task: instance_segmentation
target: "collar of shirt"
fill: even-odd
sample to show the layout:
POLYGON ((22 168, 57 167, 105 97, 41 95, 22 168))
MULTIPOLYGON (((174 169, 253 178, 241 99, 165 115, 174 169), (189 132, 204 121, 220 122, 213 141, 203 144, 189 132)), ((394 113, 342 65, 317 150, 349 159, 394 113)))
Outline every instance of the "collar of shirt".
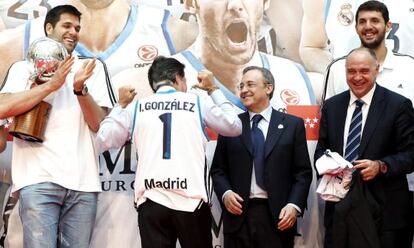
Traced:
POLYGON ((391 69, 393 69, 395 65, 394 60, 394 55, 392 51, 392 50, 387 48, 387 51, 386 56, 384 60, 384 62, 380 67, 379 71, 381 72, 385 69, 393 70, 391 69))
MULTIPOLYGON (((374 92, 376 88, 376 83, 375 83, 371 90, 365 95, 361 98, 360 99, 361 100, 364 102, 364 106, 370 106, 373 96, 374 92)), ((358 98, 354 95, 352 91, 350 89, 350 99, 348 107, 350 107, 355 104, 355 101, 358 100, 358 98)))
POLYGON ((271 116, 272 112, 272 108, 270 104, 269 105, 269 106, 261 112, 260 113, 256 113, 249 111, 249 115, 250 121, 252 124, 252 120, 253 116, 257 114, 261 114, 264 120, 269 123, 270 121, 271 116))
POLYGON ((177 90, 173 87, 168 85, 164 85, 160 87, 159 87, 157 91, 155 92, 158 93, 159 93, 171 91, 175 91, 177 90))

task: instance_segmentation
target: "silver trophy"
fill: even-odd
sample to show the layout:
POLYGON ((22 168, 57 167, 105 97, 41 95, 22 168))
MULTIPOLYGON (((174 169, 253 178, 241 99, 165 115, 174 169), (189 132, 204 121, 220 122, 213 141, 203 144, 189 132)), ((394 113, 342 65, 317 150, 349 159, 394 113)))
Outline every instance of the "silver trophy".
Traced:
POLYGON ((32 65, 33 72, 32 79, 34 79, 34 83, 39 84, 49 81, 54 74, 58 67, 59 63, 65 59, 68 55, 66 48, 60 43, 52 39, 45 37, 34 40, 31 44, 27 55, 27 59, 32 65))
MULTIPOLYGON (((32 66, 31 71, 31 75, 28 81, 29 88, 35 87, 50 80, 57 69, 60 62, 64 60, 68 54, 66 48, 60 43, 48 38, 41 38, 32 42, 27 55, 27 59, 32 66)), ((44 134, 52 105, 48 102, 53 102, 53 93, 52 93, 30 110, 15 117, 13 123, 10 128, 9 133, 17 138, 32 142, 44 142, 44 134)))

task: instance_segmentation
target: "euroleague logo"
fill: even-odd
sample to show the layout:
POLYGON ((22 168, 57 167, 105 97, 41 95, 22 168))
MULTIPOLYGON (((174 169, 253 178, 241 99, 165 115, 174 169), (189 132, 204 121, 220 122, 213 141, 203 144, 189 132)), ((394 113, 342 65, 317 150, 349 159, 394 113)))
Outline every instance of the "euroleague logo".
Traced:
POLYGON ((290 89, 285 89, 281 91, 280 96, 283 102, 288 105, 296 105, 300 102, 300 98, 298 93, 294 90, 290 89))
POLYGON ((145 61, 152 61, 158 54, 158 50, 155 46, 151 45, 144 45, 139 48, 137 53, 140 58, 145 61))

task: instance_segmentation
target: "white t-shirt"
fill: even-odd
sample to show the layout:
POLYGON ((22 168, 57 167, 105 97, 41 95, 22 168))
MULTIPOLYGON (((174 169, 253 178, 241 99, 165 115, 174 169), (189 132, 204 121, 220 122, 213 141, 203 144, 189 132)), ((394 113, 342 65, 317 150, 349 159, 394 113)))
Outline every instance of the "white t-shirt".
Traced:
MULTIPOLYGON (((52 106, 44 135, 45 139, 43 143, 34 143, 15 138, 13 144, 12 168, 13 192, 26 186, 43 182, 52 182, 72 190, 90 192, 97 192, 101 190, 98 172, 98 153, 94 143, 95 134, 90 130, 85 120, 76 96, 73 92, 73 78, 83 62, 75 56, 75 63, 67 77, 65 84, 55 92, 53 98, 50 102, 52 106)), ((11 67, 2 92, 16 93, 28 89, 28 79, 30 75, 30 64, 26 61, 18 61, 11 67)), ((103 65, 97 61, 97 65, 91 78, 85 81, 90 93, 99 106, 108 107, 112 106, 108 93, 103 65)))

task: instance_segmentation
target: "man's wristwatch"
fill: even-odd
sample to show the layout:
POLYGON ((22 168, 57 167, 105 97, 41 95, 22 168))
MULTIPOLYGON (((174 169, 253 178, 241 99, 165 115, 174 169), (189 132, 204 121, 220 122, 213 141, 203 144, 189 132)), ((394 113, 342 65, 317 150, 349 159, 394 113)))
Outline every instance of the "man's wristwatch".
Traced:
POLYGON ((88 89, 86 85, 84 83, 83 88, 81 91, 77 91, 74 89, 73 91, 75 95, 80 96, 86 96, 88 93, 88 89))
POLYGON ((388 170, 388 166, 382 161, 381 160, 377 160, 379 164, 379 170, 381 174, 385 174, 387 171, 388 170))

